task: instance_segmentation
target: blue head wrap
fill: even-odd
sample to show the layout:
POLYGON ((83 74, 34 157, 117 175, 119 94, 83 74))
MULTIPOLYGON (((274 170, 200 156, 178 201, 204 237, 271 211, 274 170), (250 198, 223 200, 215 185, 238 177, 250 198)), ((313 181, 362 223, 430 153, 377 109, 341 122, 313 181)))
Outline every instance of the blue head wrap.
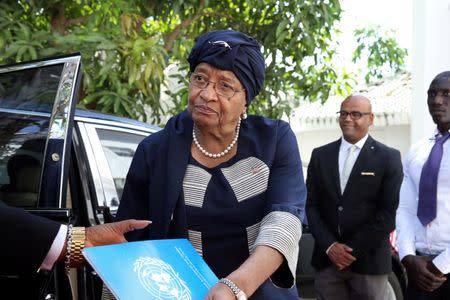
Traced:
POLYGON ((264 82, 265 72, 265 67, 264 58, 260 50, 261 46, 255 39, 243 33, 232 30, 218 30, 205 33, 197 38, 194 46, 188 58, 190 66, 190 71, 193 72, 199 63, 204 62, 222 70, 227 70, 232 71, 244 87, 246 94, 247 106, 260 91, 264 82))

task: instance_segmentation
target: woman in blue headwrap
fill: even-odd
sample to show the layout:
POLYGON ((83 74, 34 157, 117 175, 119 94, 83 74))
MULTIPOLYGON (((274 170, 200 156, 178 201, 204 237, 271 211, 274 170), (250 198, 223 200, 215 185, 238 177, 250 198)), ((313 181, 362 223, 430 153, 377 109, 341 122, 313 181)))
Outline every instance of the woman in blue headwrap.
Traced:
POLYGON ((301 232, 300 216, 303 212, 306 192, 303 179, 301 162, 295 136, 287 123, 280 120, 272 120, 259 116, 247 116, 247 106, 263 87, 265 66, 259 43, 245 34, 231 30, 220 30, 206 33, 198 38, 189 56, 190 70, 189 98, 187 110, 170 119, 164 129, 144 139, 138 147, 129 171, 117 216, 118 220, 131 218, 152 220, 152 225, 143 230, 133 232, 127 235, 127 240, 161 239, 187 237, 218 277, 222 278, 209 292, 205 299, 277 299, 298 299, 295 283, 295 276, 301 232))

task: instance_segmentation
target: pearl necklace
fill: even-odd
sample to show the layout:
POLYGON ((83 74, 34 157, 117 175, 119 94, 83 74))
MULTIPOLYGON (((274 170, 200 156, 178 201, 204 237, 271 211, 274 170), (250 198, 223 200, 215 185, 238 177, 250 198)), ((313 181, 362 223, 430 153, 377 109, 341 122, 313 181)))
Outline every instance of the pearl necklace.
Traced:
POLYGON ((233 140, 232 141, 222 152, 218 153, 212 153, 205 150, 200 144, 197 139, 195 131, 195 124, 194 126, 192 134, 193 140, 195 145, 199 151, 207 157, 215 159, 220 158, 224 156, 233 148, 236 143, 238 139, 240 128, 241 119, 239 119, 236 129, 236 134, 233 140))

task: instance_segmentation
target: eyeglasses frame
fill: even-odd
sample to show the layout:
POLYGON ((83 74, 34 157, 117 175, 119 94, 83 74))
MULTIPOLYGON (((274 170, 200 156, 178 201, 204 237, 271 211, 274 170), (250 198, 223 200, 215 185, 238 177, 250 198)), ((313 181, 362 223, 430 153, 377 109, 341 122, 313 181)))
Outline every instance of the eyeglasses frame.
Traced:
POLYGON ((372 112, 366 112, 354 111, 348 112, 343 110, 339 110, 341 111, 335 112, 338 114, 338 118, 344 120, 350 115, 350 118, 353 120, 358 120, 362 118, 363 116, 372 114, 372 112), (355 117, 353 114, 360 114, 360 116, 356 115, 355 117), (342 116, 343 113, 345 113, 345 116, 342 116))
POLYGON ((204 80, 206 81, 206 85, 203 88, 199 86, 192 82, 192 76, 195 75, 201 75, 201 74, 194 72, 193 72, 189 74, 189 83, 198 88, 202 90, 208 89, 207 88, 210 83, 213 84, 213 88, 217 95, 227 98, 227 100, 228 100, 235 96, 237 92, 238 93, 246 90, 244 89, 246 88, 239 89, 241 90, 236 90, 235 88, 230 85, 230 89, 234 92, 232 96, 227 96, 220 93, 216 90, 216 84, 220 82, 221 81, 215 82, 208 80, 204 80))

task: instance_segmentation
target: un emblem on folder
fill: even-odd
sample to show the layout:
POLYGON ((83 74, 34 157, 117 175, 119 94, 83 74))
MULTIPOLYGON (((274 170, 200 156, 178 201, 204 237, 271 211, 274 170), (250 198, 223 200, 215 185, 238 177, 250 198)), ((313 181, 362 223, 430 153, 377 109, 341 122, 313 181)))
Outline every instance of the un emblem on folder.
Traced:
POLYGON ((168 299, 192 300, 191 292, 184 281, 182 280, 170 265, 159 259, 148 257, 139 257, 134 264, 134 270, 138 275, 139 281, 146 291, 150 293, 155 299, 168 299))

